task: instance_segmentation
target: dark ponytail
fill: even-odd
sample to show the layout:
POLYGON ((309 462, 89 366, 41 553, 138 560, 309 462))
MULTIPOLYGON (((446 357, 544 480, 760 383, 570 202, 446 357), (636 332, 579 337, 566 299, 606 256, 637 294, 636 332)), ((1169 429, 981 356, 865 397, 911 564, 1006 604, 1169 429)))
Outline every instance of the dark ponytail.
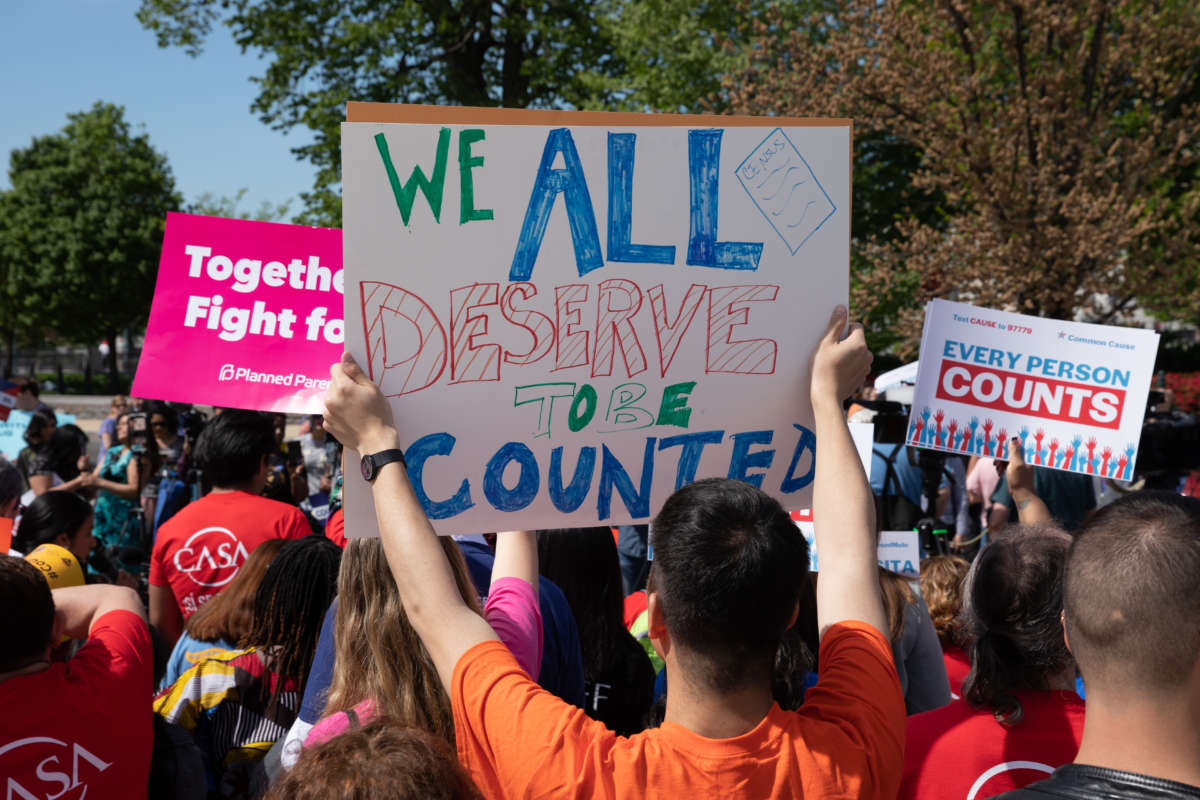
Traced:
POLYGON ((981 553, 967 576, 962 625, 970 640, 971 670, 963 684, 963 696, 972 707, 992 709, 997 721, 1005 725, 1017 725, 1023 717, 1023 710, 1015 693, 1020 690, 1047 690, 1051 680, 1074 663, 1064 641, 1061 619, 1063 604, 1063 576, 1070 537, 1058 528, 1048 525, 1018 526, 1006 530, 981 553))

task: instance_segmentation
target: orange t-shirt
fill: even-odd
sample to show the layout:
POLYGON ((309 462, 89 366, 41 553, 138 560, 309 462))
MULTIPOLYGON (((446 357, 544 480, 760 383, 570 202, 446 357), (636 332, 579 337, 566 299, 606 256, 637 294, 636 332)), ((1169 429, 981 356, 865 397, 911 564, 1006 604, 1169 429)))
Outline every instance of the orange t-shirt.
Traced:
POLYGON ((458 755, 485 797, 668 798, 894 798, 902 775, 905 707, 887 638, 863 622, 845 622, 831 627, 820 642, 820 683, 807 692, 803 707, 791 713, 774 706, 756 727, 739 737, 709 740, 673 723, 626 738, 617 736, 577 708, 544 691, 521 671, 511 653, 497 640, 472 646, 455 665, 451 691, 458 755))

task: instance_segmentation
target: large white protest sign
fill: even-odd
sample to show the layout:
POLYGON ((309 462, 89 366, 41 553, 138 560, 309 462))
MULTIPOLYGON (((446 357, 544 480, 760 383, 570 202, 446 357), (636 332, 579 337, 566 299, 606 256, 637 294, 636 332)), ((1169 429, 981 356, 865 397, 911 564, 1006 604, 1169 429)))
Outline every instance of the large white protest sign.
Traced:
POLYGON ((1018 436, 1029 464, 1126 480, 1132 477, 1158 345, 1158 335, 1152 331, 1045 319, 934 299, 927 307, 920 356, 920 371, 909 423, 908 444, 948 452, 1007 458, 1009 438, 1018 436))
MULTIPOLYGON (((352 104, 342 132, 346 346, 391 400, 415 489, 439 533, 645 522, 676 487, 704 476, 730 476, 754 482, 792 508, 809 505, 815 439, 808 397, 808 361, 833 306, 847 299, 848 271, 850 127, 848 121, 531 112, 352 104)), ((373 528, 370 505, 353 502, 369 491, 348 469, 348 535, 373 528)))

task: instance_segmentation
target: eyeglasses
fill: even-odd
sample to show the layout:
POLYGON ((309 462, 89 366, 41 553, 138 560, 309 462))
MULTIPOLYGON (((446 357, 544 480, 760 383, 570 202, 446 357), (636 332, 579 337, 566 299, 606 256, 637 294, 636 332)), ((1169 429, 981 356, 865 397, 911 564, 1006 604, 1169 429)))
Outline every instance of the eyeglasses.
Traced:
POLYGON ((152 422, 150 427, 159 428, 168 428, 167 424, 163 421, 159 421, 157 422, 152 422))

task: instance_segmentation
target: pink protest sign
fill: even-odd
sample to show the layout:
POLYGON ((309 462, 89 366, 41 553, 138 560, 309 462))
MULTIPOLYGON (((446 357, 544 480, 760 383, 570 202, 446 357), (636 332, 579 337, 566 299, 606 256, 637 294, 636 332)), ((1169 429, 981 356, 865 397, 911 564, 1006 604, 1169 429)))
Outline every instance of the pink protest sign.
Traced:
POLYGON ((333 229, 169 213, 154 298, 132 393, 141 397, 281 412, 316 413, 322 410, 322 396, 328 385, 329 365, 340 358, 344 335, 343 306, 342 231, 333 229))

